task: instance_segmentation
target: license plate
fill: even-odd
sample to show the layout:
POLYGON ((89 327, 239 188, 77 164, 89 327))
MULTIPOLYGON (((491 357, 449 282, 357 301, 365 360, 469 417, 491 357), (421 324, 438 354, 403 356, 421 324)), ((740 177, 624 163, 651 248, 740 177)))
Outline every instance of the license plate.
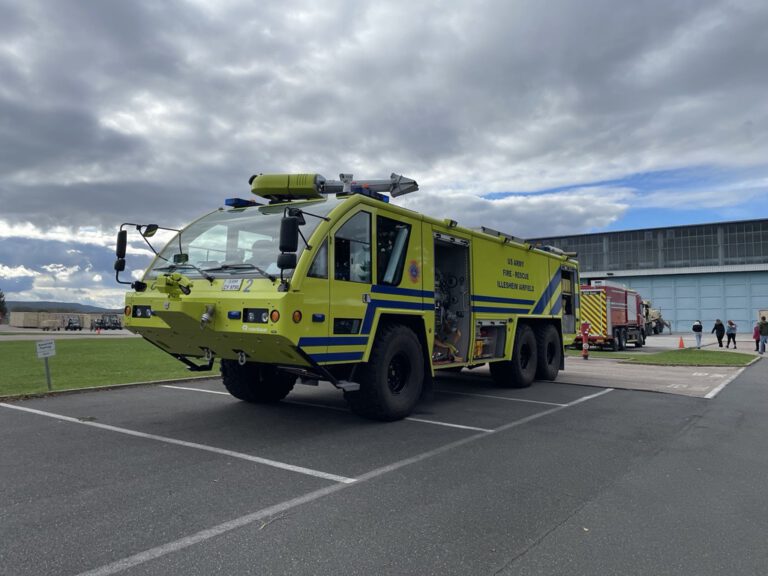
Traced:
POLYGON ((242 283, 242 279, 226 279, 223 284, 222 291, 239 291, 241 287, 242 283))

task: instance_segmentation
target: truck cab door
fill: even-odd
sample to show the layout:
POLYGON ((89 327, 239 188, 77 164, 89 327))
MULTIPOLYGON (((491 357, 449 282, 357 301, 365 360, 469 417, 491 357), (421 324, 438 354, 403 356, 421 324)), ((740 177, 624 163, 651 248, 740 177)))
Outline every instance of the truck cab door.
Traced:
POLYGON ((358 210, 339 222, 331 232, 329 242, 331 258, 330 280, 328 352, 325 357, 329 362, 362 361, 369 334, 365 330, 366 314, 371 297, 374 264, 371 244, 372 226, 372 214, 365 210, 358 210))
POLYGON ((313 360, 320 362, 324 360, 328 351, 328 342, 330 319, 329 313, 330 309, 329 250, 329 240, 325 237, 314 251, 314 257, 303 282, 304 302, 306 316, 305 321, 309 321, 306 334, 299 339, 299 345, 313 360))

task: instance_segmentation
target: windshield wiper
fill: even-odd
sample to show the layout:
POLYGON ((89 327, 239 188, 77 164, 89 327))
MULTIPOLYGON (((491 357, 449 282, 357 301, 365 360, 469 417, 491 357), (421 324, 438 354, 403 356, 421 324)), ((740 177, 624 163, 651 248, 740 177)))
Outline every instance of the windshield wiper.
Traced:
POLYGON ((186 269, 191 269, 196 271, 212 284, 215 279, 212 275, 192 264, 187 262, 187 263, 170 264, 166 266, 160 267, 155 267, 154 270, 160 272, 172 272, 177 270, 186 269))
POLYGON ((263 276, 274 282, 277 278, 251 263, 240 263, 236 264, 224 264, 218 267, 206 268, 205 271, 208 272, 232 270, 255 270, 263 276))
POLYGON ((168 264, 170 265, 159 267, 155 267, 154 270, 156 271, 171 272, 182 269, 189 269, 194 268, 188 264, 168 264))

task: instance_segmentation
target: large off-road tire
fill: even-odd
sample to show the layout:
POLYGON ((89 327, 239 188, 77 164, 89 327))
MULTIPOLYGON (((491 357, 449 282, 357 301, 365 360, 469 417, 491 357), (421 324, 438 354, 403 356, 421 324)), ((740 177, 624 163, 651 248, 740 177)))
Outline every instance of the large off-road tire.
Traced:
POLYGON ((536 338, 532 329, 527 325, 519 325, 517 331, 511 360, 489 363, 490 371, 495 383, 500 387, 519 388, 529 387, 533 383, 537 370, 537 349, 536 338))
POLYGON ((645 342, 645 334, 642 330, 640 331, 639 331, 637 335, 637 339, 635 343, 635 348, 641 348, 644 346, 645 342))
POLYGON ((620 334, 620 330, 615 330, 613 333, 613 338, 610 344, 611 351, 617 352, 621 349, 620 334))
POLYGON ((296 376, 278 370, 272 366, 255 363, 247 363, 241 366, 237 361, 221 359, 221 372, 224 385, 229 393, 236 398, 247 402, 258 403, 270 403, 284 399, 292 389, 296 380, 296 376))
POLYGON ((558 332, 554 325, 550 324, 536 328, 537 358, 536 379, 554 381, 557 377, 562 359, 563 349, 562 343, 558 332))
POLYGON ((618 332, 618 347, 619 351, 623 351, 626 350, 627 334, 625 329, 620 329, 618 332))
POLYGON ((374 343, 368 362, 360 365, 355 380, 360 383, 360 391, 346 392, 344 396, 353 412, 364 417, 378 420, 391 421, 404 418, 410 414, 420 398, 424 384, 424 362, 422 347, 416 334, 406 326, 395 324, 389 324, 381 327, 374 343))

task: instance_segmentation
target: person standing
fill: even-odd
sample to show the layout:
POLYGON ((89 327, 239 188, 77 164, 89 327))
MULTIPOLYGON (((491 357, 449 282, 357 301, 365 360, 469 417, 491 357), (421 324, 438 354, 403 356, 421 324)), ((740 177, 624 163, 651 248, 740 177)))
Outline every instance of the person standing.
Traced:
POLYGON ((698 320, 693 323, 692 330, 695 337, 697 349, 701 348, 702 333, 703 329, 701 322, 698 320))
POLYGON ((753 328, 753 339, 755 342, 755 351, 759 351, 760 332, 759 331, 759 321, 754 323, 755 324, 753 328))
POLYGON ((759 353, 762 354, 765 352, 766 344, 768 341, 768 321, 766 321, 766 317, 762 316, 760 321, 758 324, 760 336, 760 340, 759 353))
POLYGON ((737 326, 732 320, 728 320, 725 330, 726 337, 727 339, 726 348, 730 348, 730 343, 733 342, 733 348, 735 349, 737 348, 736 343, 736 336, 737 326))
POLYGON ((715 333, 718 343, 719 347, 723 347, 722 341, 725 334, 725 327, 720 319, 717 319, 712 329, 711 333, 715 333))

